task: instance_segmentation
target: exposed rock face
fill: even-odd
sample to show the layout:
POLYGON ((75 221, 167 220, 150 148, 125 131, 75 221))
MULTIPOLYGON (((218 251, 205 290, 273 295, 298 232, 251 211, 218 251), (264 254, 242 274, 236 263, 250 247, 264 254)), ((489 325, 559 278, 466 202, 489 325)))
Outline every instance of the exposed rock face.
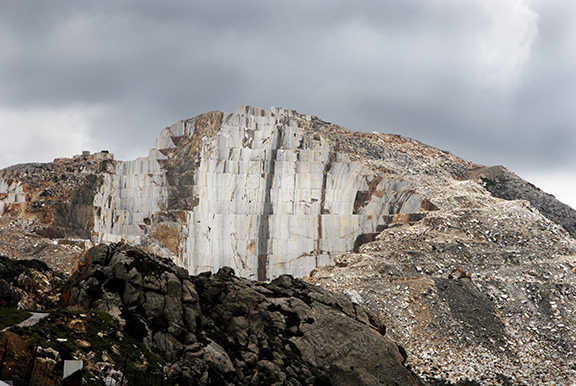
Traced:
POLYGON ((53 308, 59 303, 59 297, 55 290, 54 284, 57 280, 47 265, 39 261, 22 261, 12 260, 4 256, 0 256, 0 308, 12 308, 22 310, 37 310, 49 308, 53 308))
POLYGON ((177 263, 195 273, 231 265, 240 276, 266 280, 287 273, 302 277, 315 268, 328 263, 337 255, 358 249, 361 244, 371 240, 390 223, 414 222, 461 196, 464 200, 473 190, 509 199, 527 199, 553 221, 574 233, 576 212, 544 194, 536 194, 529 184, 503 169, 484 168, 413 140, 393 135, 356 133, 293 111, 274 108, 268 111, 250 107, 242 107, 233 114, 214 112, 179 122, 163 130, 149 156, 121 163, 106 153, 56 160, 51 164, 18 165, 0 172, 0 215, 34 220, 38 225, 38 234, 54 238, 91 238, 93 242, 126 242, 154 247, 157 253, 175 257, 177 263))
POLYGON ((370 157, 392 157, 394 153, 349 131, 308 116, 281 109, 264 110, 246 107, 231 114, 211 113, 177 123, 163 131, 149 157, 117 165, 116 173, 108 176, 95 200, 97 211, 94 229, 100 241, 117 241, 122 238, 134 243, 159 245, 168 249, 193 273, 217 269, 225 265, 234 267, 241 276, 265 280, 286 273, 302 276, 341 253, 352 250, 359 235, 373 233, 395 214, 407 214, 434 209, 433 205, 414 190, 412 185, 396 174, 368 162, 358 155, 364 152, 370 157))
POLYGON ((43 164, 24 164, 12 166, 0 171, 0 216, 21 219, 29 219, 34 221, 37 226, 36 234, 54 239, 66 238, 77 239, 90 239, 94 225, 94 197, 101 185, 102 174, 114 171, 112 154, 101 153, 90 156, 78 156, 73 159, 56 159, 53 163, 43 164))
POLYGON ((144 341, 153 351, 171 360, 170 374, 178 379, 180 385, 269 385, 273 384, 284 385, 423 385, 421 381, 403 365, 405 358, 396 344, 383 336, 386 330, 380 319, 344 298, 289 276, 282 276, 268 284, 237 278, 231 268, 225 266, 212 276, 209 272, 192 277, 169 261, 150 256, 141 249, 122 245, 99 245, 86 253, 81 260, 80 269, 73 278, 75 284, 69 294, 69 305, 108 312, 125 321, 124 332, 144 341))
POLYGON ((214 271, 225 265, 234 267, 240 275, 265 280, 286 273, 302 276, 339 254, 353 250, 359 236, 372 234, 392 220, 394 215, 408 215, 434 210, 435 206, 400 174, 383 166, 383 162, 400 162, 405 168, 422 169, 422 162, 405 155, 404 145, 426 148, 428 160, 442 164, 442 173, 450 176, 463 174, 473 165, 432 148, 395 136, 358 134, 296 112, 280 109, 263 110, 244 106, 233 114, 211 113, 180 122, 164 130, 148 157, 126 162, 117 162, 105 153, 55 162, 47 165, 25 165, 6 169, 1 176, 0 189, 2 204, 0 212, 3 216, 32 218, 47 229, 44 233, 55 238, 69 236, 85 238, 91 233, 93 241, 125 241, 135 244, 156 246, 176 256, 178 263, 195 273, 209 269, 214 271), (58 185, 62 180, 76 183, 58 185))

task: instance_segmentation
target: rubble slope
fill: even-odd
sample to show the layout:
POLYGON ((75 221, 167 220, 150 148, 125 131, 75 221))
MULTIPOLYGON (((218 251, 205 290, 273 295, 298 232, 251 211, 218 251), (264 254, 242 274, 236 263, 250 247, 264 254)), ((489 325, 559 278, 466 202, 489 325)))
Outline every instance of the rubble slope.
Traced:
POLYGON ((390 335, 411 353, 409 363, 415 371, 425 378, 444 378, 455 383, 470 380, 483 385, 506 384, 533 385, 572 384, 576 379, 576 338, 573 332, 576 321, 576 241, 561 227, 545 218, 527 201, 503 201, 482 196, 476 201, 474 196, 466 196, 467 204, 433 212, 421 220, 404 224, 392 224, 372 241, 361 246, 358 253, 346 254, 335 259, 335 265, 322 267, 314 271, 307 281, 348 296, 350 300, 366 307, 385 320, 390 335))

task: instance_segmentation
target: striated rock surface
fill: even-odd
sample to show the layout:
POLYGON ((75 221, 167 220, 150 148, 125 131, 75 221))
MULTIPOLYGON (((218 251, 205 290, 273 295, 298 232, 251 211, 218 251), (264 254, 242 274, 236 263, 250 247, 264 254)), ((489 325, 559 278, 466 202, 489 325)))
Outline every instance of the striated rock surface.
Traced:
POLYGON ((265 280, 287 273, 302 276, 341 253, 352 250, 359 235, 374 233, 379 227, 391 221, 393 215, 417 213, 435 209, 433 205, 400 175, 368 160, 403 157, 398 152, 387 150, 384 142, 398 139, 383 137, 381 143, 312 117, 281 109, 263 110, 244 106, 233 114, 211 113, 177 123, 163 131, 149 157, 117 165, 116 172, 107 176, 94 201, 96 209, 94 232, 99 241, 117 241, 124 239, 131 243, 160 245, 176 255, 179 263, 194 273, 230 265, 242 276, 265 280))
POLYGON ((359 134, 293 111, 273 108, 269 111, 244 106, 233 114, 214 112, 180 122, 164 130, 148 157, 126 162, 114 161, 111 155, 102 153, 61 160, 45 165, 19 165, 0 172, 0 215, 29 218, 40 224, 45 235, 53 238, 90 236, 93 242, 113 242, 124 241, 134 244, 155 246, 159 252, 175 256, 178 263, 194 273, 232 265, 241 276, 266 280, 288 272, 301 277, 341 253, 353 250, 360 236, 372 234, 399 215, 406 217, 435 209, 434 205, 411 183, 395 170, 385 167, 386 163, 401 163, 403 168, 415 173, 428 167, 423 161, 406 155, 406 150, 415 147, 425 149, 427 161, 443 167, 432 167, 430 173, 440 172, 449 178, 462 175, 473 165, 443 152, 397 136, 359 134))

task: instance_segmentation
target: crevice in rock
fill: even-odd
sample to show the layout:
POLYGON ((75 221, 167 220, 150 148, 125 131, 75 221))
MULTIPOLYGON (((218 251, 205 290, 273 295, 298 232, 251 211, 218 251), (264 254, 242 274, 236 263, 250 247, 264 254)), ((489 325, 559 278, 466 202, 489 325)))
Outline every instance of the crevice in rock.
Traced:
POLYGON ((273 205, 271 199, 271 194, 275 172, 277 156, 283 140, 284 132, 281 127, 277 126, 275 132, 276 138, 276 142, 271 149, 271 153, 269 167, 269 171, 264 170, 265 186, 264 199, 262 212, 260 219, 258 233, 258 256, 257 279, 260 281, 267 281, 267 276, 268 254, 270 234, 269 223, 269 218, 273 213, 273 205))

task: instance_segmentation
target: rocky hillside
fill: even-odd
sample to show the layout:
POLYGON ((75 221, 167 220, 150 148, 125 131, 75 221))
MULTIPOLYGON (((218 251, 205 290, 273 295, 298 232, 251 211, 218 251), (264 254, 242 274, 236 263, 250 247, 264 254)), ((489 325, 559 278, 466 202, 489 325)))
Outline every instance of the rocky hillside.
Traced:
POLYGON ((527 201, 502 201, 481 194, 456 197, 460 201, 466 200, 466 205, 430 213, 425 218, 405 224, 392 224, 376 236, 373 241, 363 244, 356 253, 346 254, 335 259, 335 265, 322 267, 314 271, 308 281, 347 295, 349 299, 370 309, 385 320, 391 336, 413 353, 410 363, 422 376, 442 374, 452 382, 471 379, 484 384, 570 384, 576 380, 576 338, 573 332, 576 322, 576 241, 560 226, 546 219, 527 201))
POLYGON ((213 112, 179 122, 163 130, 149 156, 132 161, 117 161, 107 152, 81 155, 44 164, 17 165, 0 171, 0 217, 33 221, 36 235, 80 244, 124 241, 132 244, 154 247, 157 253, 173 258, 192 273, 232 266, 241 276, 262 280, 271 279, 285 273, 301 276, 353 249, 391 223, 419 218, 446 205, 461 207, 456 197, 466 197, 478 189, 488 196, 527 200, 546 217, 559 224, 574 236, 576 232, 576 212, 501 167, 487 168, 465 161, 449 153, 397 135, 356 133, 314 117, 283 109, 272 108, 268 111, 243 106, 232 114, 213 112))
MULTIPOLYGON (((465 161, 447 152, 398 135, 358 133, 295 111, 273 108, 267 110, 243 106, 233 113, 212 112, 179 122, 163 130, 149 156, 132 161, 117 161, 108 153, 87 154, 46 164, 19 165, 0 171, 0 248, 8 257, 39 257, 51 267, 71 274, 74 254, 97 242, 125 242, 146 247, 195 274, 231 266, 239 277, 266 281, 290 274, 347 297, 351 303, 364 306, 386 323, 389 335, 409 351, 408 365, 423 378, 446 379, 456 384, 519 385, 570 384, 576 381, 575 328, 576 211, 501 166, 489 167, 465 161)), ((80 296, 82 306, 91 299, 80 296)), ((195 282, 200 297, 202 286, 195 282)))
POLYGON ((158 253, 175 257, 180 265, 195 273, 231 265, 241 276, 265 281, 286 273, 302 276, 340 254, 352 250, 360 237, 376 232, 398 214, 407 215, 435 210, 435 206, 420 188, 420 182, 405 179, 406 173, 449 179, 459 178, 477 166, 441 151, 399 136, 355 133, 313 117, 282 109, 263 110, 249 107, 242 107, 232 114, 213 112, 179 122, 163 130, 149 156, 132 161, 115 161, 110 153, 87 154, 69 159, 58 159, 49 164, 19 165, 0 171, 0 216, 33 220, 39 234, 55 239, 82 239, 93 242, 125 242, 154 247, 158 253))
MULTIPOLYGON (((55 288, 50 288, 50 271, 42 263, 9 261, 0 267, 0 283, 2 300, 13 306, 28 308, 27 300, 36 299, 36 308, 57 309, 54 298, 59 299, 61 308, 78 310, 67 317, 55 310, 46 321, 32 328, 14 329, 24 338, 36 334, 44 353, 51 353, 52 358, 84 359, 88 384, 98 384, 98 380, 111 373, 118 377, 126 366, 123 354, 132 358, 131 367, 140 367, 144 371, 158 361, 145 352, 135 355, 141 344, 164 360, 167 377, 181 385, 424 385, 422 381, 403 365, 407 352, 385 336, 385 326, 376 316, 344 298, 289 276, 282 276, 269 283, 260 283, 236 277, 232 269, 226 266, 213 275, 209 272, 194 276, 171 262, 146 253, 143 249, 118 244, 96 246, 82 256, 78 270, 70 281, 55 288), (101 323, 96 310, 113 316, 116 320, 108 320, 109 327, 101 323), (34 282, 35 277, 44 279, 43 291, 37 291, 41 285, 34 282), (125 343, 133 344, 132 352, 126 353, 125 343)), ((44 360, 55 369, 60 365, 54 360, 44 360)))

